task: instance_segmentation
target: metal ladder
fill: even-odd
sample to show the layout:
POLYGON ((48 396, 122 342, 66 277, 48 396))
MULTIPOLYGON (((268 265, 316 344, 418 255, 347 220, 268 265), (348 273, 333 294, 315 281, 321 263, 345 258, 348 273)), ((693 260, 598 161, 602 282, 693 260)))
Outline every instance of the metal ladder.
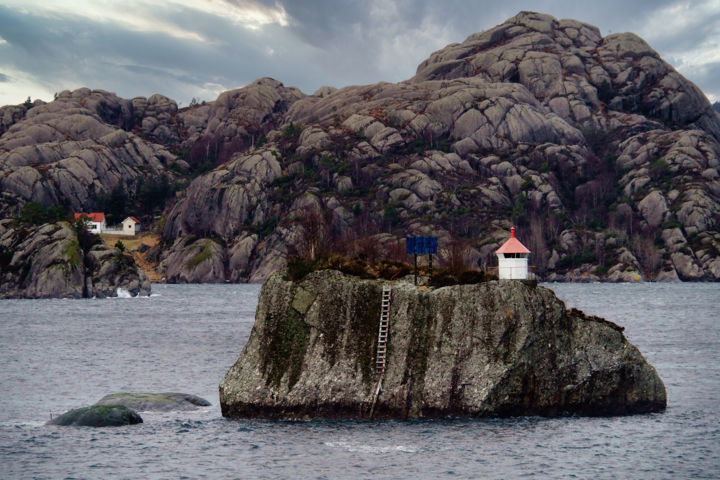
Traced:
POLYGON ((391 295, 391 286, 387 284, 383 286, 382 295, 381 312, 379 325, 377 351, 376 356, 376 375, 381 376, 384 372, 386 364, 387 342, 389 323, 389 315, 391 295))
POLYGON ((386 364, 387 346, 387 342, 389 327, 389 316, 391 296, 391 292, 392 288, 390 284, 383 285, 382 296, 381 311, 378 334, 378 340, 376 356, 376 369, 377 381, 373 393, 373 399, 370 411, 370 419, 373 415, 375 406, 382 387, 382 380, 386 364))

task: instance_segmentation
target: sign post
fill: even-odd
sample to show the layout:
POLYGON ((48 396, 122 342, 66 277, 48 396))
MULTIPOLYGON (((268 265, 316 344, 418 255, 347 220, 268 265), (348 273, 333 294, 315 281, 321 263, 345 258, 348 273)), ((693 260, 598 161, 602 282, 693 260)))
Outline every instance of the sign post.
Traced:
POLYGON ((417 285, 417 277, 418 273, 417 260, 417 255, 427 254, 429 257, 429 265, 430 275, 432 275, 432 255, 437 253, 438 241, 437 237, 406 237, 406 253, 414 256, 415 285, 417 285))

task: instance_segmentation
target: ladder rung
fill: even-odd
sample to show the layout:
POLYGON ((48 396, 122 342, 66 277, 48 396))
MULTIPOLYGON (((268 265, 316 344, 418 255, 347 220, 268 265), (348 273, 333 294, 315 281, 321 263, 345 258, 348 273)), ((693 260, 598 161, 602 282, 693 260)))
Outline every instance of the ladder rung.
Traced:
POLYGON ((391 285, 383 285, 381 307, 380 322, 378 328, 378 340, 376 352, 376 374, 381 376, 384 372, 386 363, 387 345, 387 341, 389 326, 389 314, 391 299, 391 285))

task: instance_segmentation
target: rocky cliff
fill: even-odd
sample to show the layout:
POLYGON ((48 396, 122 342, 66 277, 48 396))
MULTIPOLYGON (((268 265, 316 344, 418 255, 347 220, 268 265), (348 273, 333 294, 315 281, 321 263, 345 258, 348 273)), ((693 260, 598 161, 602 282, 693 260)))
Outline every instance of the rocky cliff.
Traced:
POLYGON ((0 298, 81 298, 117 296, 119 287, 134 295, 149 295, 151 286, 144 272, 138 268, 131 256, 108 248, 102 243, 86 242, 66 221, 37 226, 17 225, 15 220, 0 220, 0 298))
MULTIPOLYGON (((281 264, 289 249, 297 249, 312 232, 303 221, 311 210, 326 218, 325 230, 336 241, 369 236, 384 246, 407 233, 422 234, 431 231, 447 246, 454 238, 467 243, 466 256, 473 263, 490 264, 511 223, 515 224, 542 277, 553 280, 720 280, 720 175, 720 118, 697 87, 682 77, 641 39, 630 33, 604 37, 591 25, 524 11, 501 25, 434 53, 418 67, 417 75, 406 82, 322 89, 289 105, 284 127, 268 133, 265 144, 235 156, 226 164, 194 181, 170 212, 163 233, 184 262, 189 243, 179 238, 212 238, 220 247, 211 260, 219 278, 261 280, 281 264)), ((193 278, 192 269, 169 259, 168 266, 184 272, 171 278, 193 278)))
POLYGON ((162 265, 169 282, 261 281, 284 264, 290 252, 303 250, 312 235, 323 237, 326 249, 360 243, 377 245, 367 256, 383 252, 407 234, 438 234, 442 245, 461 244, 467 263, 488 265, 513 223, 522 242, 530 248, 540 277, 550 280, 720 280, 720 117, 699 89, 676 72, 645 41, 630 32, 603 37, 594 25, 523 11, 502 24, 433 53, 418 66, 415 77, 403 82, 321 89, 309 96, 268 77, 184 109, 163 95, 125 100, 103 91, 83 89, 59 94, 54 102, 0 108, 0 212, 11 217, 29 200, 87 210, 97 205, 97 198, 119 187, 130 198, 137 198, 142 185, 166 174, 174 186, 199 175, 169 203, 163 222, 164 251, 162 265))
POLYGON ((134 198, 144 185, 164 179, 175 180, 188 170, 188 164, 169 151, 167 147, 150 141, 158 136, 141 129, 155 114, 170 121, 170 113, 177 110, 175 102, 158 95, 148 101, 144 99, 124 100, 107 91, 84 89, 60 92, 54 101, 47 103, 38 101, 30 105, 3 107, 0 112, 0 210, 5 218, 16 216, 27 202, 38 202, 45 206, 60 205, 71 211, 93 211, 102 206, 100 200, 115 191, 128 198, 134 198))
POLYGON ((392 288, 387 364, 379 397, 373 395, 378 377, 374 369, 380 311, 382 280, 362 280, 330 269, 312 273, 300 282, 285 280, 281 271, 272 275, 263 286, 251 335, 238 360, 227 373, 219 388, 223 415, 231 417, 352 417, 367 417, 372 409, 375 416, 398 418, 452 416, 562 415, 569 414, 600 415, 659 411, 666 407, 666 390, 656 372, 623 335, 621 327, 597 317, 589 317, 576 310, 568 311, 549 289, 517 281, 492 281, 475 285, 459 285, 434 289, 420 289, 411 282, 397 281, 392 288))

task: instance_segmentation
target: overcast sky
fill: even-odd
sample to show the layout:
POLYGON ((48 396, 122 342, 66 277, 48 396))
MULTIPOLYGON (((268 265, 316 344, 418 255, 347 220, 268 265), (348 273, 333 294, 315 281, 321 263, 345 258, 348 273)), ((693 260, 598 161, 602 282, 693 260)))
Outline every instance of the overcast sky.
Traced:
POLYGON ((22 103, 28 96, 50 101, 55 92, 84 86, 112 91, 125 98, 163 93, 186 106, 194 96, 201 100, 214 100, 220 92, 242 86, 267 75, 310 94, 322 85, 342 86, 404 80, 414 75, 417 65, 434 51, 452 42, 462 42, 468 35, 493 27, 523 10, 541 11, 559 18, 573 18, 598 26, 603 35, 631 30, 645 39, 662 57, 703 90, 711 101, 720 100, 720 0, 679 1, 671 0, 507 0, 495 1, 447 0, 121 0, 0 0, 0 105, 22 103))

